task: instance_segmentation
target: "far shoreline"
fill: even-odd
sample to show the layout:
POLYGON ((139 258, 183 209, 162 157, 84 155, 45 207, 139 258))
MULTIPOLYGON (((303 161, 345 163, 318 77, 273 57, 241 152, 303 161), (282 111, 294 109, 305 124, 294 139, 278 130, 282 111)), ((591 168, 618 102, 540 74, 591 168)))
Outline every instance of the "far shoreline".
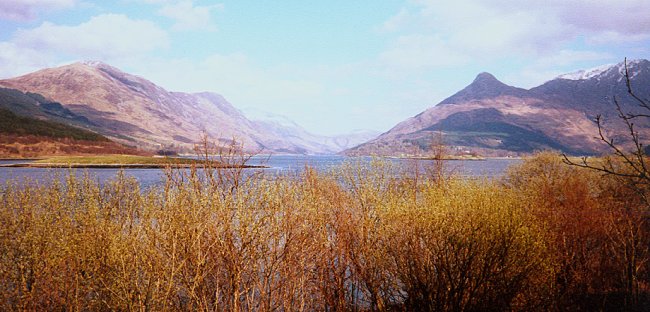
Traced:
POLYGON ((54 163, 19 163, 15 164, 2 164, 0 167, 9 168, 74 168, 103 169, 149 169, 180 168, 201 168, 224 169, 233 169, 237 168, 246 169, 264 169, 270 167, 259 165, 245 165, 241 166, 219 165, 207 166, 203 164, 126 164, 91 164, 69 163, 64 164, 54 163))
POLYGON ((121 155, 95 155, 57 156, 33 158, 6 158, 2 160, 12 163, 0 164, 0 167, 7 168, 92 168, 99 169, 103 168, 110 169, 153 169, 176 168, 205 168, 222 169, 245 168, 267 168, 266 166, 260 165, 248 165, 244 163, 227 163, 216 161, 207 161, 196 159, 192 159, 172 157, 158 157, 127 155, 121 155))

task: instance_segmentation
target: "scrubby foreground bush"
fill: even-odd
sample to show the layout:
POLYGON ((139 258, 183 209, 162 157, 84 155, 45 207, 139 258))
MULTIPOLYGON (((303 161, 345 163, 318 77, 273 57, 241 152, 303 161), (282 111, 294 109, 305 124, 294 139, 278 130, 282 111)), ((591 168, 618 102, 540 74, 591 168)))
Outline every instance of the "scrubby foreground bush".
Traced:
POLYGON ((622 182, 563 165, 555 158, 544 154, 513 170, 503 181, 480 181, 398 174, 386 164, 352 165, 339 169, 340 173, 320 174, 308 169, 298 177, 256 177, 235 172, 193 170, 189 173, 169 171, 166 186, 143 191, 134 180, 121 176, 101 187, 88 178, 77 180, 73 175, 65 182, 47 186, 7 185, 0 196, 0 310, 223 310, 230 311, 309 310, 391 310, 468 311, 614 309, 641 310, 648 307, 648 238, 647 209, 622 182))

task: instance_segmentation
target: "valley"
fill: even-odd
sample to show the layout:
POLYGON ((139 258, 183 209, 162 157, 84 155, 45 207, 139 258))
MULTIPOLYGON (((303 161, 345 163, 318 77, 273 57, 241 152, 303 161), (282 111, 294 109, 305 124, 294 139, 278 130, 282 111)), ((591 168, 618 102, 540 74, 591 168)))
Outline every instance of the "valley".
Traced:
MULTIPOLYGON (((544 150, 550 150, 576 155, 596 155, 606 150, 606 146, 595 136, 598 132, 595 116, 602 115, 607 135, 624 139, 626 129, 618 118, 612 101, 615 97, 625 111, 636 112, 638 108, 626 90, 623 63, 562 75, 530 90, 506 85, 489 73, 481 73, 467 87, 417 115, 398 124, 385 133, 364 130, 336 137, 329 137, 310 133, 294 122, 282 116, 266 113, 263 118, 250 119, 221 95, 209 92, 195 93, 170 92, 141 77, 129 74, 102 62, 80 62, 56 68, 46 69, 15 78, 0 80, 0 106, 22 118, 34 118, 66 125, 105 137, 116 143, 115 152, 150 154, 160 150, 170 150, 180 153, 192 153, 204 134, 219 145, 230 146, 234 141, 241 152, 271 154, 330 154, 423 157, 430 157, 435 135, 440 134, 449 154, 458 156, 475 155, 486 157, 521 156, 544 150)), ((631 73, 631 86, 642 94, 647 93, 650 82, 650 61, 635 60, 627 64, 631 73)), ((78 148, 53 148, 33 147, 30 153, 13 153, 33 155, 82 151, 78 148)), ((642 119, 636 126, 642 138, 650 137, 650 123, 642 119)), ((109 152, 107 148, 96 152, 109 152)))
MULTIPOLYGON (((191 153, 204 134, 219 144, 230 145, 234 139, 242 151, 252 152, 288 154, 333 154, 351 146, 346 136, 336 138, 313 135, 294 123, 289 125, 271 121, 252 121, 219 94, 207 92, 197 93, 170 92, 143 78, 123 72, 107 64, 87 61, 39 71, 16 78, 0 80, 1 85, 6 96, 0 99, 0 107, 7 107, 19 114, 54 120, 89 129, 124 145, 137 146, 141 150, 149 152, 164 149, 191 153), (47 107, 53 107, 68 115, 54 115, 47 107)), ((359 135, 353 133, 351 138, 359 135)))
POLYGON ((392 1, 0 0, 0 311, 405 311, 478 312, 650 311, 650 23, 647 0, 611 1, 396 0, 392 1))

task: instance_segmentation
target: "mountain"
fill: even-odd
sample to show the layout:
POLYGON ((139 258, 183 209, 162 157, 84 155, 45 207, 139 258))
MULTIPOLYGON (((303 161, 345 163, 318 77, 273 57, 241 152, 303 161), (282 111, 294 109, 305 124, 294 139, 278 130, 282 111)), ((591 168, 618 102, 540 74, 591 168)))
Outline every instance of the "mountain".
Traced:
POLYGON ((363 143, 375 138, 380 135, 379 131, 368 129, 358 129, 349 133, 335 136, 326 137, 326 142, 340 152, 356 146, 363 143))
POLYGON ((299 125, 290 119, 284 116, 272 113, 249 109, 246 112, 248 116, 255 116, 251 118, 260 132, 271 133, 289 142, 295 146, 301 147, 306 153, 313 154, 335 154, 367 141, 375 137, 381 133, 373 130, 357 130, 347 134, 332 136, 317 135, 309 132, 299 125))
POLYGON ((483 72, 477 75, 473 82, 465 88, 448 98, 442 101, 440 104, 453 104, 462 103, 471 100, 479 100, 493 98, 501 96, 509 96, 520 97, 525 95, 526 90, 509 86, 499 81, 490 73, 483 72))
POLYGON ((60 103, 45 99, 42 95, 34 93, 24 93, 18 90, 5 88, 0 88, 0 157, 36 157, 46 155, 92 154, 101 153, 140 154, 135 148, 116 143, 97 133, 96 128, 86 117, 78 115, 65 108, 60 103))
MULTIPOLYGON (((625 126, 617 116, 613 99, 616 98, 626 112, 640 112, 638 105, 627 92, 624 63, 619 63, 562 75, 537 87, 527 90, 506 85, 487 72, 479 74, 470 85, 436 105, 415 116, 400 123, 375 139, 348 150, 344 153, 355 155, 377 154, 382 155, 417 154, 429 152, 436 133, 442 132, 444 144, 450 147, 454 153, 478 153, 488 155, 513 155, 548 149, 561 151, 571 154, 595 154, 606 150, 604 144, 596 138, 598 130, 595 120, 596 115, 602 115, 607 135, 624 144, 627 138, 625 126)), ((650 94, 650 62, 646 60, 635 60, 627 63, 632 89, 642 97, 650 94)), ((643 138, 650 138, 650 123, 646 120, 638 120, 636 126, 643 138)))
POLYGON ((141 77, 129 74, 111 66, 100 62, 79 62, 61 67, 45 69, 16 78, 0 80, 0 86, 40 94, 49 100, 61 103, 63 108, 78 116, 82 116, 101 133, 117 141, 151 150, 172 147, 188 149, 205 133, 210 139, 229 144, 233 139, 242 144, 245 150, 281 153, 305 153, 310 151, 302 146, 297 146, 276 133, 264 132, 264 128, 248 119, 221 95, 207 92, 199 93, 170 92, 141 77))
POLYGON ((17 115, 8 109, 0 108, 0 134, 6 135, 29 136, 29 135, 56 138, 66 138, 77 140, 105 142, 110 142, 107 138, 94 132, 47 120, 43 120, 17 115))
POLYGON ((92 128, 95 126, 85 117, 74 113, 57 102, 45 99, 42 95, 28 92, 24 93, 18 90, 5 88, 0 88, 0 109, 4 109, 10 111, 18 116, 27 117, 73 125, 80 128, 92 128))

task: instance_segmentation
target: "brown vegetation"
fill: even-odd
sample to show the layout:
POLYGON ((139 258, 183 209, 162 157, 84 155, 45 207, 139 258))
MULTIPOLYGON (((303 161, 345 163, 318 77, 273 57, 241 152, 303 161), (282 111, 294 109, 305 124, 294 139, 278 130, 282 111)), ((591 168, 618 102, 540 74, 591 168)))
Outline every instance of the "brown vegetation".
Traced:
MULTIPOLYGON (((552 294, 558 309, 607 310, 644 310, 649 308, 650 278, 648 267, 650 239, 649 211, 643 196, 639 196, 640 188, 631 188, 626 180, 614 175, 603 175, 596 171, 569 166, 555 155, 542 153, 511 172, 507 181, 508 187, 518 189, 521 196, 531 203, 529 210, 544 225, 553 267, 552 294)), ((618 163, 622 169, 626 164, 618 163)))
POLYGON ((57 138, 29 135, 0 134, 0 157, 33 157, 61 155, 80 155, 113 154, 148 155, 149 153, 109 141, 97 141, 77 140, 69 138, 57 138))
POLYGON ((450 177, 399 174, 388 163, 374 162, 368 166, 351 164, 326 175, 307 168, 297 177, 267 177, 247 174, 238 168, 180 171, 169 171, 166 185, 143 191, 133 179, 122 176, 103 186, 71 175, 66 182, 45 186, 7 185, 0 195, 0 310, 215 310, 238 311, 301 310, 400 310, 453 311, 648 309, 649 289, 647 206, 615 177, 600 177, 594 172, 564 165, 558 157, 542 154, 515 168, 502 181, 462 180, 450 177))

